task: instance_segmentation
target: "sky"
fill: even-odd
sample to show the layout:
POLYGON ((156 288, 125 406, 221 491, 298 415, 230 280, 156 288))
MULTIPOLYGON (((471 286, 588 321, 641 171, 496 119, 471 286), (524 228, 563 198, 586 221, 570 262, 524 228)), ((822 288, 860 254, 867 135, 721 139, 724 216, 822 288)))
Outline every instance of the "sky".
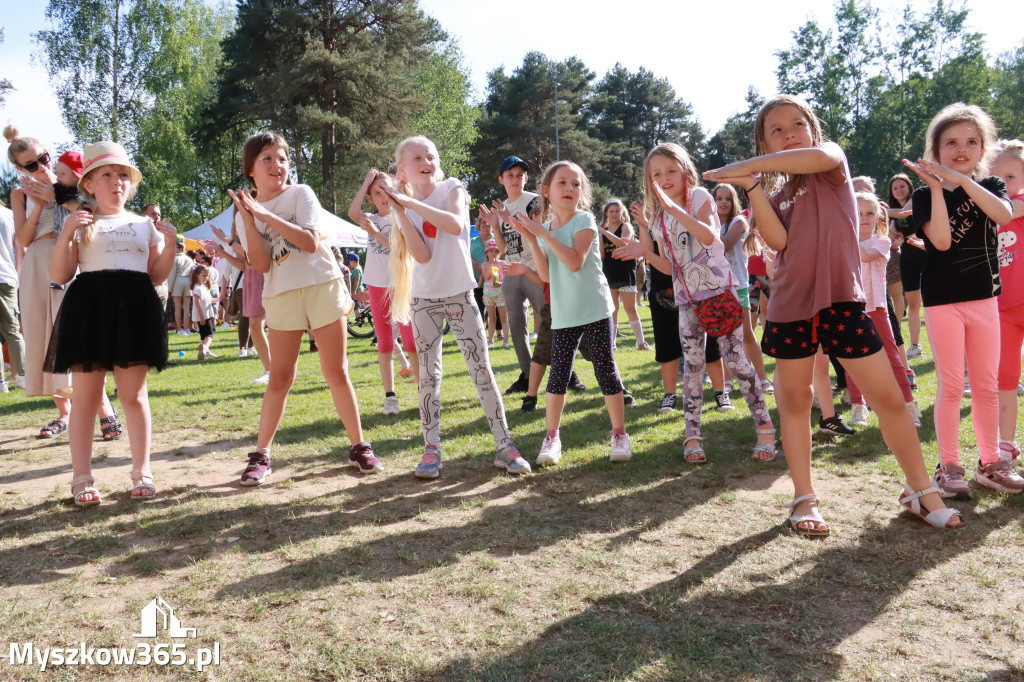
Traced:
MULTIPOLYGON (((420 6, 460 43, 478 100, 483 96, 488 72, 503 65, 509 73, 521 64, 525 53, 538 50, 556 61, 576 56, 601 78, 617 61, 633 72, 642 66, 670 82, 678 96, 691 104, 706 131, 715 133, 730 115, 744 110, 746 89, 752 84, 765 96, 775 95, 775 51, 791 46, 793 32, 809 18, 831 23, 833 3, 820 0, 790 0, 785 3, 739 0, 727 3, 657 1, 637 4, 604 0, 576 2, 421 0, 420 6)), ((31 34, 46 27, 44 0, 0 0, 0 16, 4 17, 5 40, 0 46, 0 77, 10 80, 16 88, 0 111, 0 124, 16 123, 24 134, 37 137, 55 151, 70 146, 71 136, 63 125, 46 73, 34 54, 39 48, 31 41, 31 34)), ((1000 3, 989 0, 968 0, 969 27, 985 34, 988 54, 999 55, 1021 45, 1024 22, 1024 3, 1000 3)), ((904 0, 874 0, 873 5, 894 19, 905 4, 904 0)), ((921 11, 931 4, 928 0, 910 0, 911 5, 921 11)), ((0 139, 0 160, 6 160, 6 141, 0 139)))

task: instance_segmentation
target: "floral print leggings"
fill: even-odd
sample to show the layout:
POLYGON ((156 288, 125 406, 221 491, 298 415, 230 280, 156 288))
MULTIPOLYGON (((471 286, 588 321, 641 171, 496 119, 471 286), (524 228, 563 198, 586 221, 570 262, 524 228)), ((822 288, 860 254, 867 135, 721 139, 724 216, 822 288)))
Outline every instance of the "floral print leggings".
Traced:
MULTIPOLYGON (((707 337, 691 304, 680 304, 679 309, 679 331, 684 358, 683 398, 687 439, 700 436, 700 426, 703 402, 703 377, 705 369, 705 345, 707 337)), ((756 425, 760 426, 771 423, 769 411, 764 399, 756 373, 744 353, 742 325, 728 335, 711 340, 718 342, 723 360, 735 379, 742 394, 747 402, 756 425)))

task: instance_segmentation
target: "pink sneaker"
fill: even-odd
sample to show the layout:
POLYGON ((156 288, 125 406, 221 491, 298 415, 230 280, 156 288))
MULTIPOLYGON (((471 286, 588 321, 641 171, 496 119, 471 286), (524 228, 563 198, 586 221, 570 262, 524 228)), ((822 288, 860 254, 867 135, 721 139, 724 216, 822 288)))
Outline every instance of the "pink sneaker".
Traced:
POLYGON ((1000 459, 987 465, 982 465, 980 461, 973 480, 982 485, 991 488, 999 492, 1013 494, 1020 493, 1024 488, 1024 480, 1012 466, 1008 460, 1000 459))
POLYGON ((381 463, 375 456, 374 452, 370 443, 364 441, 351 446, 349 457, 349 465, 356 467, 364 474, 374 473, 383 469, 381 463))

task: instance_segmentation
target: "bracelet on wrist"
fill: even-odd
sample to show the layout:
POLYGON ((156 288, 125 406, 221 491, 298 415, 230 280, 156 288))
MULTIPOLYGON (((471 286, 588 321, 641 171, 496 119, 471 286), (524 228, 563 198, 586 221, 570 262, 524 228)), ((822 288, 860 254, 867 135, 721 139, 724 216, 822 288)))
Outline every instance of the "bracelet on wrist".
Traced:
POLYGON ((761 182, 759 178, 751 187, 744 190, 747 195, 761 185, 761 182))

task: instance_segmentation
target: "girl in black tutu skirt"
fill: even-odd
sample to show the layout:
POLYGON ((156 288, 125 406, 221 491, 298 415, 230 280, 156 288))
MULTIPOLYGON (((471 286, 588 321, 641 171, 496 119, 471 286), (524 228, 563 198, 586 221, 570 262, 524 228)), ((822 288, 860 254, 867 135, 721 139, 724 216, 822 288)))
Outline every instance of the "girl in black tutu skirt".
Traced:
POLYGON ((69 428, 73 471, 72 492, 76 506, 96 506, 102 501, 91 474, 93 424, 100 404, 105 373, 113 370, 126 419, 133 465, 131 500, 152 500, 156 491, 149 467, 151 422, 146 381, 149 368, 163 369, 167 358, 167 343, 161 306, 153 284, 165 281, 173 264, 176 229, 167 222, 155 222, 125 210, 125 205, 134 195, 142 176, 121 146, 113 142, 99 142, 85 147, 83 175, 78 186, 91 209, 77 211, 68 216, 50 264, 51 277, 55 283, 67 283, 79 269, 80 273, 68 289, 58 313, 46 358, 47 371, 73 373, 74 399, 69 428))

